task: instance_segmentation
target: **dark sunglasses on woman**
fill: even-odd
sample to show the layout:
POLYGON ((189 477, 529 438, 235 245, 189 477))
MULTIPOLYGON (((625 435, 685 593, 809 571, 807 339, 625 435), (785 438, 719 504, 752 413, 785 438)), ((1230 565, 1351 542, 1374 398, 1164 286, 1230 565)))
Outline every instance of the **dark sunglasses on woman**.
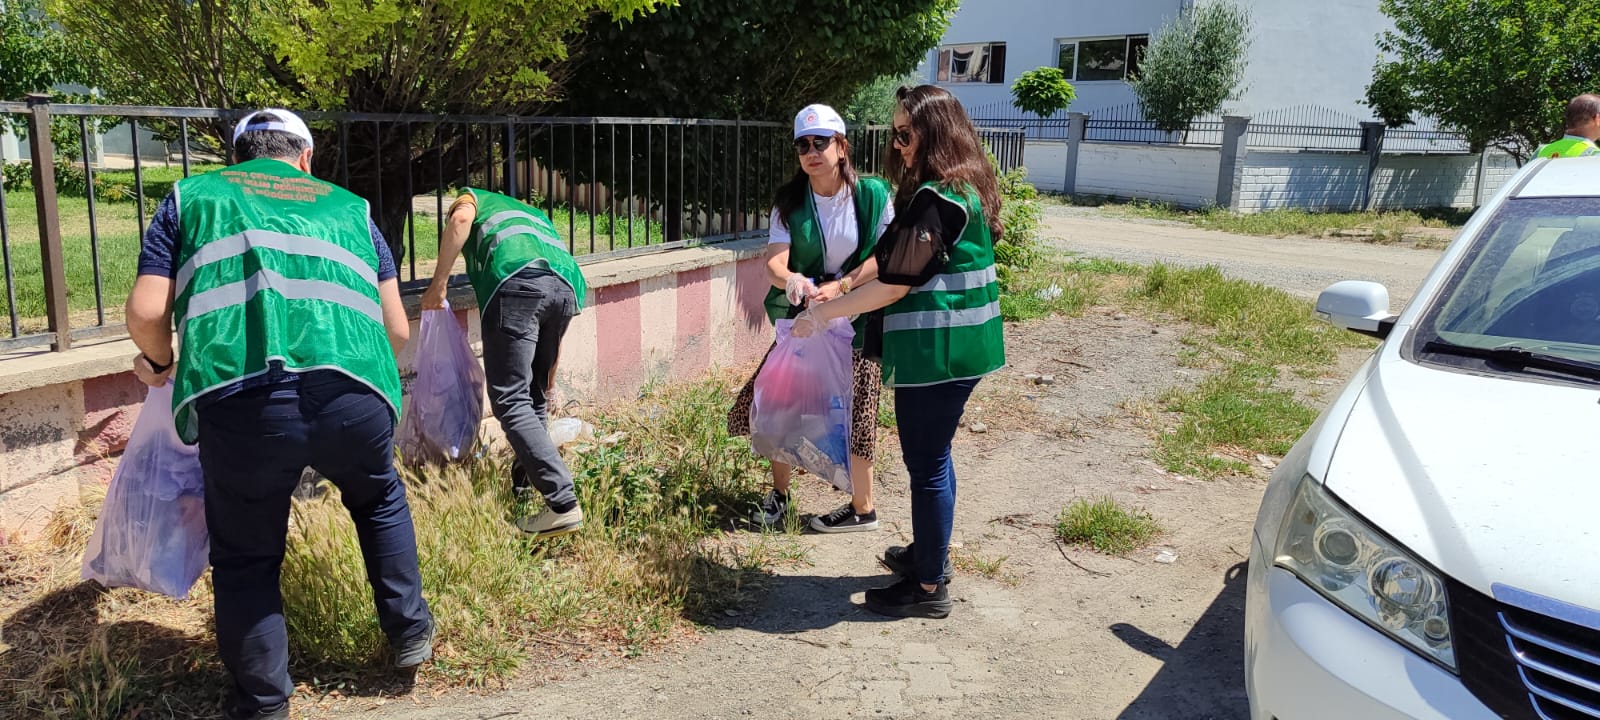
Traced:
POLYGON ((834 139, 833 136, 805 136, 795 140, 793 145, 797 154, 803 156, 808 154, 813 150, 820 152, 826 151, 831 145, 834 139))
POLYGON ((903 148, 909 148, 912 141, 912 134, 910 130, 898 130, 893 137, 893 141, 896 146, 903 148))

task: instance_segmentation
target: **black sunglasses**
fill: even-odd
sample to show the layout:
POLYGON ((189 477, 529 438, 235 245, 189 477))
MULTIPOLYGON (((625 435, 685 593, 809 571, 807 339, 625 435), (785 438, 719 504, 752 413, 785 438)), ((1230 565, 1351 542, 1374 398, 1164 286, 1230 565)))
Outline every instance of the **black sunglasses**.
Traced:
POLYGON ((805 136, 795 140, 793 145, 797 154, 803 156, 808 154, 813 150, 820 152, 826 151, 831 145, 834 139, 834 136, 805 136))
POLYGON ((912 141, 912 132, 908 129, 898 131, 894 134, 893 139, 894 144, 903 148, 909 148, 912 141))

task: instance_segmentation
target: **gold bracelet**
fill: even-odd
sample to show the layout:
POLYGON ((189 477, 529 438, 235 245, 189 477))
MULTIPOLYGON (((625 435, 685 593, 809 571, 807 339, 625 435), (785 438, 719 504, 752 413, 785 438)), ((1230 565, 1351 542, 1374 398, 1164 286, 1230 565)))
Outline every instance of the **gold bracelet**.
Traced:
POLYGON ((851 282, 847 276, 841 276, 839 282, 841 290, 841 294, 848 294, 851 290, 851 282))

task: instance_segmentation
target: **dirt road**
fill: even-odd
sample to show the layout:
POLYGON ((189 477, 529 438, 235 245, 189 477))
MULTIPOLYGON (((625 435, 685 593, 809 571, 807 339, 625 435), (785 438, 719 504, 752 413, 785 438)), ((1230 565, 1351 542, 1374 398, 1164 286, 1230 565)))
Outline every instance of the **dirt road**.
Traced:
MULTIPOLYGON (((950 586, 957 608, 948 621, 886 621, 859 608, 863 591, 889 580, 874 559, 887 546, 909 540, 909 504, 895 442, 885 442, 879 512, 886 526, 878 532, 801 538, 811 549, 807 565, 778 569, 759 603, 734 614, 697 641, 644 660, 602 659, 553 670, 557 680, 494 694, 388 700, 350 699, 328 709, 338 717, 408 720, 599 717, 642 718, 1242 718, 1247 713, 1242 680, 1243 571, 1249 532, 1262 487, 1261 478, 1199 482, 1161 472, 1147 459, 1152 441, 1120 405, 1198 376, 1175 363, 1181 328, 1157 326, 1114 307, 1100 307, 1080 318, 1047 320, 1008 329, 1009 368, 985 380, 967 418, 988 424, 987 433, 960 432, 955 451, 960 487, 955 538, 970 566, 1003 559, 992 578, 962 570, 950 586), (1148 509, 1168 531, 1156 546, 1119 559, 1059 546, 1047 526, 1073 498, 1106 496, 1148 509), (1024 379, 1027 373, 1053 374, 1057 384, 1042 387, 1024 379), (1177 551, 1175 564, 1153 560, 1162 548, 1177 551)), ((1221 265, 1226 272, 1309 296, 1334 279, 1367 277, 1390 283, 1398 303, 1413 291, 1438 252, 1330 241, 1244 238, 1169 226, 1114 221, 1082 212, 1050 213, 1047 233, 1070 251, 1131 261, 1221 265)), ((804 511, 824 512, 841 500, 810 483, 801 494, 804 511)))
POLYGON ((1060 247, 1089 256, 1148 265, 1158 261, 1187 266, 1219 265, 1229 275, 1279 288, 1310 300, 1325 287, 1340 280, 1370 280, 1386 284, 1396 313, 1411 296, 1440 256, 1440 250, 1417 249, 1409 245, 1379 245, 1350 240, 1257 237, 1202 230, 1176 221, 1132 220, 1112 217, 1095 208, 1049 206, 1045 212, 1044 235, 1055 240, 1060 247))

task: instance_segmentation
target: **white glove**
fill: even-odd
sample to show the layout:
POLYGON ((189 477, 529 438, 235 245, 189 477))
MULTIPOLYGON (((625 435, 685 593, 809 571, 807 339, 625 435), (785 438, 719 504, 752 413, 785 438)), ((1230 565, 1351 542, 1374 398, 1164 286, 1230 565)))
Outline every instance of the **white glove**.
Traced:
POLYGON ((816 316, 814 309, 809 308, 795 317, 790 332, 792 336, 800 338, 807 338, 825 329, 825 322, 816 316))
POLYGON ((800 305, 809 296, 818 290, 810 279, 798 273, 791 273, 786 282, 786 297, 790 305, 800 305))

